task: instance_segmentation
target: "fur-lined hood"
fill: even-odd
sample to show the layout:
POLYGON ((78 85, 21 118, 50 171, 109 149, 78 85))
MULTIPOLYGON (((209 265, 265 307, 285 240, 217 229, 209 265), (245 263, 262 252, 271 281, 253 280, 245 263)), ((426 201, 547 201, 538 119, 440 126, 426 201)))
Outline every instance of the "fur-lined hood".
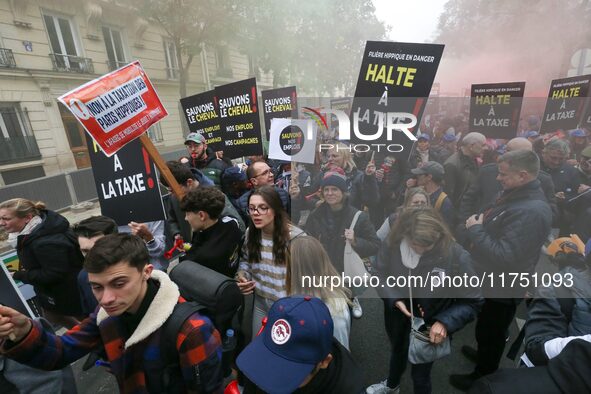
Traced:
MULTIPOLYGON (((161 327, 171 315, 175 307, 179 300, 180 294, 179 290, 176 284, 169 278, 167 274, 161 271, 153 270, 151 278, 159 282, 160 286, 156 295, 138 326, 131 336, 125 341, 125 349, 144 340, 161 327)), ((97 326, 110 317, 104 309, 100 308, 96 318, 97 326)))

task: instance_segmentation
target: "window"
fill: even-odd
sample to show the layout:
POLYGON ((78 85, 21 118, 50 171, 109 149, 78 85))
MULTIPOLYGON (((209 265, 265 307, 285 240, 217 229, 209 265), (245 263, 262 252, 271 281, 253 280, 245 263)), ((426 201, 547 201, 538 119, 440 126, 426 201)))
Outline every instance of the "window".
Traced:
POLYGON ((117 69, 123 66, 127 63, 125 54, 123 41, 121 31, 113 28, 103 26, 102 29, 103 36, 107 52, 109 69, 112 71, 117 69))
POLYGON ((147 133, 149 137, 154 143, 163 141, 162 133, 162 129, 161 128, 160 123, 155 123, 157 124, 153 124, 148 130, 147 133))
POLYGON ((79 57, 81 52, 75 32, 71 22, 67 17, 43 14, 43 16, 48 35, 52 51, 51 55, 55 70, 61 71, 94 72, 91 60, 79 57))
POLYGON ((35 138, 30 131, 30 126, 27 114, 22 111, 18 103, 0 103, 0 163, 4 164, 9 163, 36 159, 40 157, 40 153, 35 138))
POLYGON ((228 47, 222 46, 217 48, 215 53, 216 55, 216 60, 217 76, 221 77, 232 78, 232 70, 230 66, 229 55, 228 47))
POLYGON ((167 71, 167 79, 179 79, 179 68, 177 60, 177 53, 176 48, 173 42, 168 40, 164 40, 164 47, 166 63, 167 71))

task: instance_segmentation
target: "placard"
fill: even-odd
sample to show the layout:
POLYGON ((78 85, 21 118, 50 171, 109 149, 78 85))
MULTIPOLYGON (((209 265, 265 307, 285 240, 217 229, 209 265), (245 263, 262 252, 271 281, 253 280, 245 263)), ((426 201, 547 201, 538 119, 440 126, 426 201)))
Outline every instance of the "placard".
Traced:
POLYGON ((508 83, 480 84, 472 84, 471 91, 469 125, 470 131, 483 133, 487 138, 502 139, 509 139, 514 138, 517 134, 524 91, 525 86, 525 82, 510 82, 508 83))
POLYGON ((207 145, 215 151, 223 150, 224 146, 222 139, 221 127, 220 123, 219 112, 217 106, 217 99, 215 95, 215 91, 211 90, 191 96, 180 99, 180 102, 183 109, 183 114, 188 125, 190 132, 196 132, 201 134, 205 137, 207 145))
POLYGON ((113 219, 119 225, 126 225, 132 221, 143 223, 166 219, 155 166, 145 149, 138 139, 130 142, 111 157, 107 157, 91 139, 87 138, 88 149, 102 214, 113 219))
POLYGON ((257 104, 257 94, 256 79, 252 78, 221 86, 216 88, 215 92, 218 99, 218 108, 220 119, 224 156, 231 159, 251 155, 262 155, 263 151, 261 135, 261 130, 259 114, 257 104))
POLYGON ((150 126, 168 115, 148 77, 137 60, 119 69, 87 83, 63 95, 58 98, 74 115, 101 148, 107 156, 111 156, 126 144, 143 134, 150 126))
POLYGON ((266 136, 268 142, 270 138, 271 120, 275 118, 297 118, 298 111, 297 94, 295 85, 290 87, 286 87, 268 90, 261 92, 263 108, 266 136))
POLYGON ((589 91, 589 86, 591 79, 591 75, 580 76, 553 80, 551 84, 542 121, 540 128, 540 133, 550 133, 559 130, 567 131, 576 128, 582 119, 585 105, 589 91))

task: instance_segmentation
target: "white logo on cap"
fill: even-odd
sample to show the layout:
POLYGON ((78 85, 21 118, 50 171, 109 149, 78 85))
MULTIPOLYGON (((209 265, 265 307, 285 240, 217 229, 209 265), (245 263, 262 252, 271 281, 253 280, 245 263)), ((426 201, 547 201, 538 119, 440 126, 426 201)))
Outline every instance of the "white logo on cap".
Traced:
POLYGON ((289 339, 291 335, 291 326, 287 321, 283 319, 278 319, 273 325, 271 329, 271 337, 274 343, 278 345, 285 344, 289 339))

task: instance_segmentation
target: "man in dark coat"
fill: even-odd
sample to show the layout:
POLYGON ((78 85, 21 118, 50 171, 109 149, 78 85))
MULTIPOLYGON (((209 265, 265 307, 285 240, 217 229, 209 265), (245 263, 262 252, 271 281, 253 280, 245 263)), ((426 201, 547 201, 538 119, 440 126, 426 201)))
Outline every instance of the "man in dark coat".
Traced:
POLYGON ((227 168, 232 166, 231 161, 218 157, 214 151, 208 147, 204 136, 199 133, 194 132, 187 135, 185 142, 185 144, 190 155, 190 166, 201 171, 219 187, 221 183, 221 176, 223 171, 227 168))
POLYGON ((455 207, 458 208, 460 204, 462 196, 469 185, 478 176, 478 167, 477 158, 481 156, 486 140, 485 136, 476 132, 470 132, 462 140, 460 149, 446 160, 444 164, 445 174, 444 190, 451 199, 455 207))
MULTIPOLYGON (((480 168, 477 179, 471 183, 468 189, 462 197, 459 214, 459 220, 463 223, 471 216, 482 211, 487 207, 493 204, 498 195, 502 190, 502 186, 496 179, 498 175, 498 167, 497 163, 489 163, 480 168)), ((549 174, 541 170, 538 175, 538 179, 545 196, 553 212, 553 219, 557 216, 557 208, 553 182, 549 174)), ((509 141, 506 146, 507 152, 519 150, 523 149, 533 151, 532 144, 526 138, 518 137, 509 141)))
POLYGON ((562 235, 568 235, 571 231, 571 226, 575 212, 574 205, 569 202, 570 199, 576 196, 579 186, 579 182, 576 168, 566 162, 570 153, 570 149, 567 141, 561 140, 551 140, 544 148, 541 155, 541 169, 549 174, 552 178, 556 194, 558 209, 558 220, 555 226, 559 228, 562 235))
POLYGON ((551 210, 540 188, 540 183, 537 179, 540 165, 538 157, 533 151, 517 150, 505 154, 498 159, 498 179, 503 188, 503 193, 494 205, 483 214, 471 216, 466 222, 471 255, 477 264, 477 271, 484 275, 492 273, 497 282, 487 283, 483 290, 486 300, 478 319, 476 327, 477 353, 477 365, 472 373, 465 375, 451 375, 450 383, 457 388, 466 390, 480 377, 497 371, 504 349, 507 330, 513 320, 517 305, 528 290, 527 284, 506 281, 502 286, 499 281, 502 274, 509 278, 509 272, 528 276, 532 274, 540 255, 540 251, 550 232, 551 226, 551 210))

